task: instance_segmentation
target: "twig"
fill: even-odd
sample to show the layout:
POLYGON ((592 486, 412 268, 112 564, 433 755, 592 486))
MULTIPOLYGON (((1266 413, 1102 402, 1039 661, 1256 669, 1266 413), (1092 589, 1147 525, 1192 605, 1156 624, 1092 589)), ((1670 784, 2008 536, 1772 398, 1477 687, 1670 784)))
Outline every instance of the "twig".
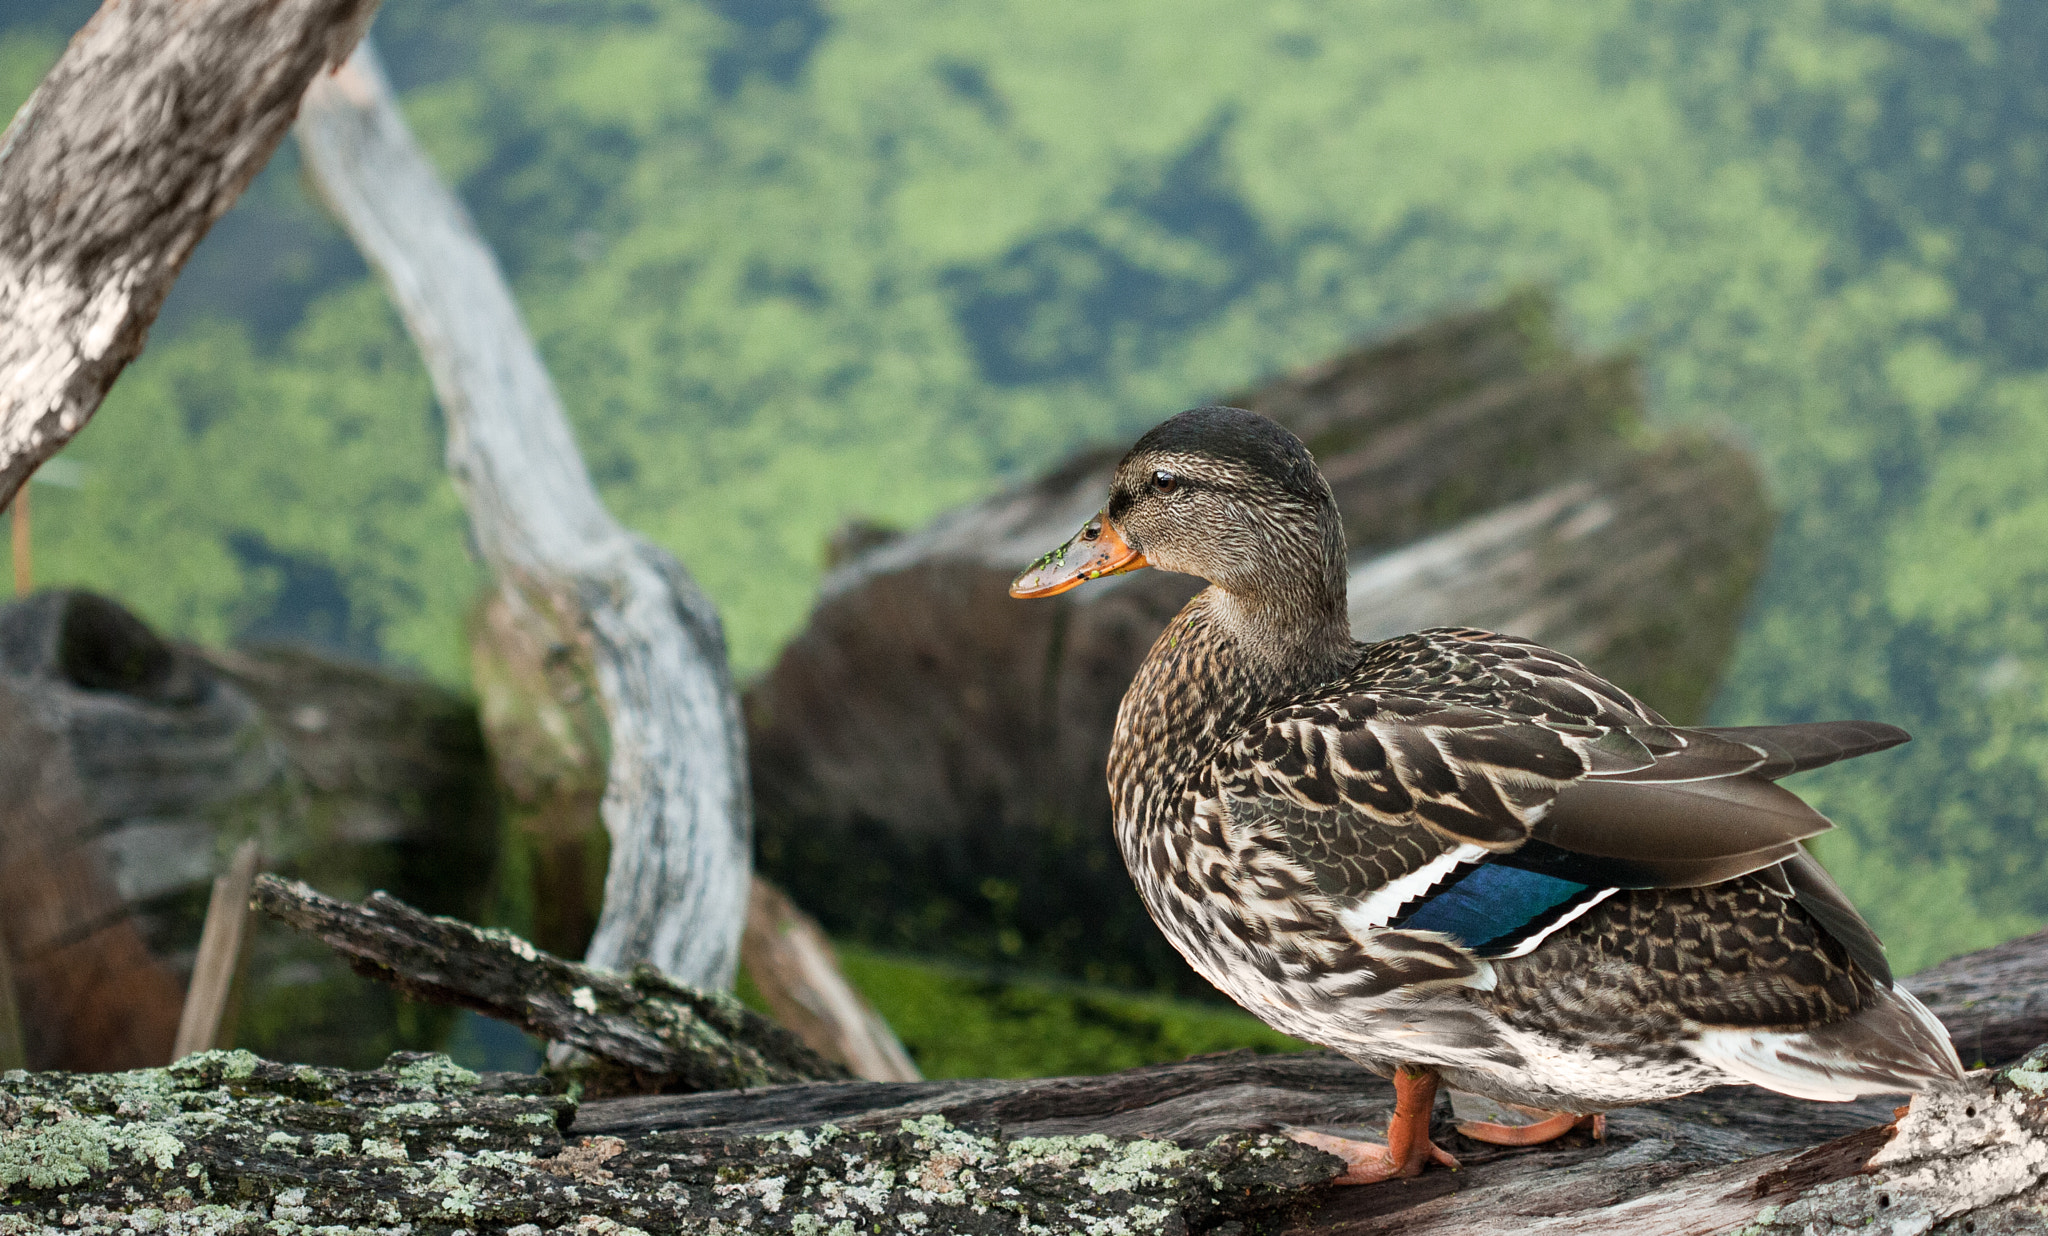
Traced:
POLYGON ((259 842, 252 837, 237 848, 227 872, 215 879, 200 942, 171 1057, 172 1061, 222 1045, 223 1023, 246 950, 247 929, 251 915, 251 891, 260 861, 259 842))
POLYGON ((4 932, 0 932, 0 1072, 27 1067, 26 1043, 20 1016, 9 948, 4 932))

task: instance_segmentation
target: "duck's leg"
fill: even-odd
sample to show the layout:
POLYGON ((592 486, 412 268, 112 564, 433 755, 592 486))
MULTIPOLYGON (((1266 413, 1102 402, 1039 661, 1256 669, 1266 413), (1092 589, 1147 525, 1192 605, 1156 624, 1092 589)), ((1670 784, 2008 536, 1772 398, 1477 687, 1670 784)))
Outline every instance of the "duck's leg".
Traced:
POLYGON ((1417 1176, 1430 1161, 1455 1170, 1459 1161, 1430 1141, 1429 1126, 1439 1080, 1433 1070, 1400 1067, 1393 1073, 1396 1096, 1395 1111, 1389 1124, 1386 1144, 1349 1139, 1304 1129, 1287 1129, 1287 1136, 1344 1159, 1348 1169, 1331 1182, 1335 1184, 1368 1184, 1392 1178, 1417 1176))
POLYGON ((1605 1126, 1605 1113, 1581 1114, 1566 1112, 1553 1113, 1516 1104, 1516 1108, 1538 1118, 1529 1124, 1511 1125, 1486 1121, 1462 1121, 1457 1126, 1459 1133, 1476 1141, 1505 1146, 1528 1146, 1542 1144, 1579 1129, 1587 1130, 1595 1140, 1604 1140, 1605 1126))

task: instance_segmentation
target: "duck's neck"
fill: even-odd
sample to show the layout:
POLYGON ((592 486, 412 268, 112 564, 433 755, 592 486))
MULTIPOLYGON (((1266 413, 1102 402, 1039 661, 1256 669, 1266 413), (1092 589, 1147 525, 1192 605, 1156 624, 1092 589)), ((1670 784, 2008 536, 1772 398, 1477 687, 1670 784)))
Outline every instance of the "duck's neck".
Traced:
POLYGON ((1245 677, 1276 698, 1328 682, 1348 669, 1356 654, 1349 624, 1343 577, 1339 576, 1333 586, 1323 582, 1296 590, 1239 593, 1214 584, 1199 597, 1218 633, 1218 657, 1235 663, 1245 677))
POLYGON ((1350 636, 1342 573, 1299 589, 1231 590, 1215 583, 1198 595, 1169 623, 1141 667, 1120 709, 1108 772, 1120 823, 1136 826, 1212 759, 1219 748, 1258 715, 1349 672, 1357 658, 1357 646, 1350 636))

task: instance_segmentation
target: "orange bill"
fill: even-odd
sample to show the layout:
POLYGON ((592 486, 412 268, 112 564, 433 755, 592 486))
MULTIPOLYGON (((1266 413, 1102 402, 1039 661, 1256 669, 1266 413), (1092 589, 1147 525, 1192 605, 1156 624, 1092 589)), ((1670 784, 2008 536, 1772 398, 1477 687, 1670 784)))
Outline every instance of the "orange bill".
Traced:
POLYGON ((1141 553, 1127 545, 1116 529, 1098 514, 1074 538, 1042 557, 1010 585, 1010 595, 1019 598, 1036 598, 1057 595, 1089 580, 1139 569, 1149 565, 1141 553))

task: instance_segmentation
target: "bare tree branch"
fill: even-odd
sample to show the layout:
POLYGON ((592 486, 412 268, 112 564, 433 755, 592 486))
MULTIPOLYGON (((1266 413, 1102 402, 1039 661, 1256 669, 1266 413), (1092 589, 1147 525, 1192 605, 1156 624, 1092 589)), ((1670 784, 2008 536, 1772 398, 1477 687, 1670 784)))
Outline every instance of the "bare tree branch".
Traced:
POLYGON ((264 165, 291 123, 307 84, 322 67, 341 63, 376 10, 377 0, 110 0, 77 36, 0 138, 0 506, 5 506, 31 473, 84 427, 125 365, 136 357, 171 285, 194 247, 264 165))
MULTIPOLYGON (((367 40, 345 66, 309 90, 298 131, 311 175, 365 255, 383 276, 424 357, 448 423, 448 461, 483 555, 496 575, 502 605, 548 657, 582 658, 602 706, 610 757, 601 812, 612 843, 603 910, 586 957, 594 964, 618 969, 646 961, 679 981, 715 990, 730 987, 738 962, 751 862, 751 812, 740 717, 717 613, 674 557, 621 528, 605 510, 581 461, 561 402, 490 249, 412 138, 367 40)), ((543 673, 561 692, 555 703, 567 716, 581 716, 582 674, 543 673)))

